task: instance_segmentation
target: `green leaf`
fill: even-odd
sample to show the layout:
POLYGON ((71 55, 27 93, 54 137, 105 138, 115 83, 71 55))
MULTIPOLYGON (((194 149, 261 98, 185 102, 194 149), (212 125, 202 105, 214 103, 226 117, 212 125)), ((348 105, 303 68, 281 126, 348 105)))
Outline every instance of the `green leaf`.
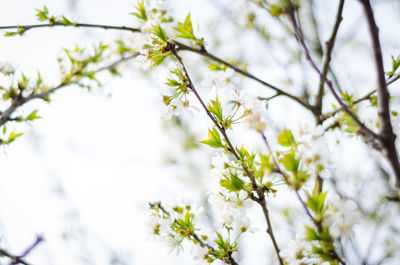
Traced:
POLYGON ((9 138, 7 142, 8 144, 12 142, 17 138, 23 135, 23 133, 15 133, 14 131, 10 133, 9 138))
POLYGON ((232 174, 230 177, 230 179, 221 179, 220 184, 225 188, 230 191, 239 191, 243 189, 245 184, 245 182, 236 175, 232 174))
POLYGON ((30 121, 32 121, 36 119, 40 119, 41 117, 37 115, 38 111, 39 110, 35 110, 33 111, 27 116, 25 120, 30 121))
POLYGON ((283 131, 279 133, 278 138, 278 143, 282 146, 289 147, 295 144, 295 140, 291 131, 287 129, 284 129, 283 131))
POLYGON ((323 209, 325 203, 325 199, 327 194, 327 192, 322 192, 315 196, 310 196, 308 193, 308 199, 306 203, 307 207, 311 209, 314 213, 321 213, 323 209))
POLYGON ((18 32, 6 32, 4 35, 4 36, 9 37, 18 35, 18 32))
POLYGON ((392 60, 392 71, 390 72, 390 76, 394 74, 396 70, 400 67, 400 55, 396 58, 393 56, 391 56, 392 60))
POLYGON ((220 102, 219 101, 218 97, 217 95, 216 100, 211 100, 211 104, 207 105, 209 106, 207 107, 210 112, 216 116, 218 121, 221 122, 222 122, 223 117, 222 112, 222 107, 220 102))
POLYGON ((67 26, 73 26, 76 24, 74 23, 69 20, 64 16, 62 16, 62 23, 67 26))
POLYGON ((190 13, 189 13, 186 18, 184 22, 185 23, 178 22, 178 26, 174 28, 181 34, 179 34, 175 37, 179 37, 189 39, 196 40, 196 37, 194 36, 192 24, 191 20, 190 13))
POLYGON ((146 12, 144 5, 144 2, 142 1, 140 2, 139 2, 137 6, 134 8, 139 12, 133 12, 129 14, 131 14, 142 20, 147 21, 148 18, 146 12))
POLYGON ((306 231, 306 238, 309 242, 310 241, 318 240, 319 237, 317 232, 313 229, 307 226, 305 227, 306 231))
POLYGON ((291 153, 286 154, 280 161, 284 166, 286 170, 287 170, 291 172, 297 172, 299 164, 299 160, 297 158, 296 160, 295 153, 293 152, 289 152, 291 153))
POLYGON ((43 9, 44 10, 36 9, 37 13, 36 15, 39 21, 45 21, 49 20, 49 12, 46 6, 44 6, 43 9))
POLYGON ((168 38, 165 32, 160 25, 155 25, 154 24, 152 33, 156 35, 159 39, 166 43, 168 42, 168 38))
POLYGON ((212 147, 217 148, 224 147, 224 145, 222 144, 220 136, 218 131, 214 128, 213 129, 208 131, 208 133, 209 139, 201 141, 201 143, 206 144, 212 147))
POLYGON ((226 66, 222 65, 223 64, 209 63, 208 66, 209 69, 213 71, 221 71, 226 69, 226 66))

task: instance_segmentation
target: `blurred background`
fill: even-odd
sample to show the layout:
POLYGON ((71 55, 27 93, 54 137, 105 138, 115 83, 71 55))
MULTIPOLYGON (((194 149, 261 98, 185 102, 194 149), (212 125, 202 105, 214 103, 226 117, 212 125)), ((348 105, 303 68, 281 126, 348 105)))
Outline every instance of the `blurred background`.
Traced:
MULTIPOLYGON (((42 119, 17 127, 25 133, 11 145, 0 149, 0 245, 13 253, 22 253, 34 240, 37 234, 44 235, 45 241, 26 258, 33 264, 127 264, 191 264, 190 250, 178 256, 151 240, 146 225, 148 202, 180 198, 201 204, 206 203, 209 162, 212 151, 205 147, 198 147, 195 143, 204 138, 210 125, 203 112, 193 111, 180 119, 165 121, 155 105, 167 74, 165 70, 144 71, 137 61, 121 67, 122 77, 112 78, 106 75, 102 78, 103 86, 88 92, 81 88, 70 86, 55 93, 50 104, 38 101, 25 106, 22 114, 37 108, 42 119)), ((296 55, 284 53, 297 43, 282 36, 265 38, 266 32, 272 36, 279 35, 279 28, 273 22, 262 19, 252 26, 249 21, 252 12, 251 3, 246 10, 244 1, 212 0, 197 1, 167 0, 170 12, 181 22, 189 11, 199 36, 204 36, 209 50, 223 58, 233 58, 247 63, 249 71, 273 83, 285 84, 284 88, 297 93, 318 79, 310 73, 309 67, 290 60, 296 55), (263 32, 257 25, 266 25, 263 32)), ((31 30, 21 37, 0 38, 0 61, 10 63, 33 77, 39 69, 46 83, 56 84, 59 77, 57 59, 65 48, 72 49, 76 43, 83 47, 99 42, 110 43, 118 38, 129 39, 129 33, 91 29, 66 29, 58 28, 31 30)), ((130 26, 135 25, 135 18, 128 13, 134 11, 135 1, 121 0, 108 1, 104 0, 16 0, 7 2, 0 10, 0 25, 37 24, 35 8, 48 7, 51 14, 62 15, 80 22, 130 26)), ((374 86, 375 80, 368 35, 358 2, 349 0, 345 7, 343 27, 338 38, 338 47, 333 67, 340 70, 338 79, 358 97, 374 86)), ((345 162, 334 165, 339 173, 372 177, 377 171, 376 161, 381 161, 373 156, 360 141, 340 136, 343 143, 331 156, 345 162), (351 142, 351 151, 345 146, 351 142)), ((399 54, 400 4, 394 1, 374 1, 385 54, 385 65, 390 68, 391 56, 399 54)), ((310 125, 314 122, 311 115, 287 99, 279 99, 269 104, 269 116, 273 129, 298 126, 298 117, 310 125)), ((246 242, 258 242, 242 257, 246 264, 268 264, 268 259, 261 259, 271 255, 270 243, 264 235, 249 235, 246 242)), ((320 37, 323 43, 329 36, 337 1, 316 1, 315 5, 320 37)), ((185 54, 190 70, 199 84, 207 67, 197 55, 185 54)), ((233 139, 258 149, 260 144, 253 133, 249 132, 242 126, 233 139)), ((273 94, 253 82, 238 77, 236 85, 267 97, 273 94)), ((351 190, 359 184, 349 181, 341 189, 351 190)), ((293 195, 288 194, 287 202, 273 202, 272 207, 290 203, 293 195)), ((259 215, 255 214, 254 220, 260 224, 260 231, 265 229, 259 215)), ((366 187, 363 192, 375 192, 380 186, 366 187)), ((393 92, 398 95, 399 85, 394 84, 393 92)), ((367 112, 359 114, 369 119, 371 113, 367 112)), ((278 216, 274 223, 281 222, 278 216)), ((370 123, 374 122, 373 114, 370 123)))

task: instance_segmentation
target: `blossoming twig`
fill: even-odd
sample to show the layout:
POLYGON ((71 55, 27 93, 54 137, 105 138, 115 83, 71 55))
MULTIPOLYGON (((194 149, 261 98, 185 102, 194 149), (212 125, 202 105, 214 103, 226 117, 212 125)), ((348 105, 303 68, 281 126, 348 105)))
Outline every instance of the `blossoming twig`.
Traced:
POLYGON ((273 232, 271 221, 269 216, 269 212, 267 208, 264 192, 257 184, 256 180, 254 176, 250 171, 244 164, 235 150, 229 138, 226 133, 226 129, 219 124, 209 111, 202 99, 198 93, 191 80, 187 70, 184 64, 182 59, 177 52, 176 48, 174 44, 170 45, 170 50, 174 56, 178 61, 181 65, 188 79, 188 86, 193 92, 207 114, 218 129, 221 133, 228 144, 230 153, 239 161, 241 162, 243 169, 246 173, 246 174, 250 179, 252 183, 254 189, 257 193, 258 197, 251 196, 253 200, 254 200, 262 207, 263 213, 267 222, 267 232, 270 237, 272 242, 280 264, 282 265, 284 264, 279 252, 280 250, 273 232))

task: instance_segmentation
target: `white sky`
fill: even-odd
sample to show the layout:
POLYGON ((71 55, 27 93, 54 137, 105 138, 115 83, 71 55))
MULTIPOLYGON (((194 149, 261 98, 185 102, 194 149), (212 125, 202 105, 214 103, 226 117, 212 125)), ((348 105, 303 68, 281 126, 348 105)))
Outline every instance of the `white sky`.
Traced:
MULTIPOLYGON (((34 103, 43 119, 34 121, 32 126, 22 126, 25 135, 10 146, 0 151, 0 226, 1 244, 15 254, 21 253, 33 241, 36 234, 44 234, 46 240, 27 259, 34 264, 48 264, 63 265, 76 264, 78 257, 89 251, 92 264, 108 264, 106 251, 114 249, 132 264, 187 264, 191 260, 188 255, 176 257, 167 253, 165 248, 147 240, 147 233, 145 225, 147 202, 168 197, 179 191, 179 195, 192 195, 190 189, 182 188, 183 184, 173 180, 174 174, 162 167, 161 155, 170 142, 162 129, 158 109, 154 107, 156 90, 152 88, 131 69, 122 78, 111 81, 102 90, 89 93, 79 88, 69 87, 52 95, 52 104, 34 103), (79 236, 69 244, 61 240, 62 232, 68 231, 77 236, 80 226, 87 230, 87 237, 79 236), (66 195, 61 197, 56 191, 61 187, 66 195), (75 212, 78 218, 73 218, 75 212), (111 91, 112 97, 107 96, 111 91)), ((116 33, 111 31, 74 29, 74 30, 57 29, 31 30, 23 37, 6 38, 0 37, 0 61, 11 62, 30 74, 40 70, 45 80, 55 81, 58 69, 56 59, 62 48, 72 48, 76 42, 83 46, 91 41, 112 40, 116 33)), ((0 10, 0 25, 37 23, 34 9, 46 5, 52 14, 62 14, 78 18, 83 22, 119 25, 129 25, 133 18, 127 13, 132 11, 135 1, 127 0, 102 1, 80 0, 75 11, 71 11, 64 1, 15 0, 6 2, 0 10)), ((200 1, 182 1, 190 7, 193 20, 205 18, 194 14, 202 12, 197 6, 200 1)))
MULTIPOLYGON (((9 147, 1 150, 0 157, 2 172, 0 176, 0 228, 3 246, 17 255, 33 242, 36 234, 44 234, 46 242, 40 245, 27 259, 34 264, 76 264, 77 260, 87 249, 93 250, 90 257, 92 264, 108 264, 108 251, 113 248, 132 264, 159 264, 174 259, 176 255, 169 255, 164 247, 145 240, 148 235, 144 223, 147 216, 147 201, 161 199, 165 196, 159 192, 168 186, 168 178, 161 168, 160 152, 167 143, 160 126, 160 115, 154 106, 156 91, 137 78, 134 73, 126 73, 124 79, 116 79, 107 84, 104 92, 96 91, 89 93, 78 88, 68 87, 53 95, 51 104, 36 102, 30 106, 38 106, 41 120, 36 120, 31 126, 21 127, 26 134, 9 147), (77 234, 78 225, 87 230, 89 240, 78 238, 69 245, 60 240, 62 232, 67 231, 77 234), (64 189, 65 197, 61 197, 55 192, 59 186, 64 189), (76 209, 79 218, 70 218, 76 209), (112 91, 112 98, 105 96, 112 91)), ((62 48, 72 48, 75 43, 85 44, 88 40, 93 41, 112 39, 116 32, 59 29, 35 30, 21 38, 0 38, 1 60, 13 63, 26 72, 32 73, 40 69, 44 79, 56 82, 57 67, 56 60, 62 48)), ((134 1, 112 1, 79 1, 75 16, 81 21, 106 24, 121 25, 132 23, 132 17, 127 13, 133 10, 134 1)), ((52 14, 72 14, 63 1, 42 1, 19 0, 7 2, 0 11, 0 25, 37 23, 34 9, 46 5, 52 14)))

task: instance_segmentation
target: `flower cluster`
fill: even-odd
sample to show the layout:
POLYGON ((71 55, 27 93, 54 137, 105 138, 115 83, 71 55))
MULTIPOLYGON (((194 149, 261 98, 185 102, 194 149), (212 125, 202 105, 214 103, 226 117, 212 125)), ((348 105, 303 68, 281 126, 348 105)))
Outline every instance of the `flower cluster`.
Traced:
POLYGON ((160 103, 163 114, 166 119, 169 119, 173 116, 177 116, 181 114, 183 110, 189 107, 189 102, 187 97, 190 91, 188 84, 188 80, 181 64, 177 62, 171 62, 169 65, 170 76, 167 80, 166 84, 170 91, 168 92, 164 92, 160 95, 161 97, 160 103))
POLYGON ((358 223, 361 217, 361 214, 357 206, 354 201, 350 200, 345 200, 341 198, 338 194, 332 193, 329 200, 328 205, 328 209, 326 213, 326 217, 323 222, 323 226, 329 228, 329 233, 335 238, 343 237, 352 238, 353 234, 352 228, 354 224, 358 223))

